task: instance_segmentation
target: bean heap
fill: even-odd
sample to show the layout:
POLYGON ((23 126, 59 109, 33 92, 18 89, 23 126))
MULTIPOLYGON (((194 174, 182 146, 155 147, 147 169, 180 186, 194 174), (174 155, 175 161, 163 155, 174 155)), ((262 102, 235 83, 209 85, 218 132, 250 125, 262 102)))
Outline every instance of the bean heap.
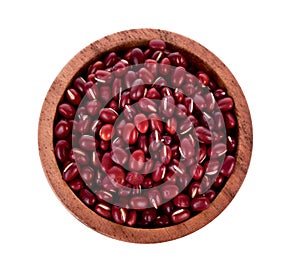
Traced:
POLYGON ((219 88, 210 75, 188 63, 188 59, 180 52, 170 51, 163 40, 156 39, 149 41, 148 46, 132 48, 126 51, 109 52, 90 65, 80 76, 75 78, 64 94, 58 106, 53 128, 55 156, 63 178, 82 202, 100 216, 119 224, 142 228, 158 228, 180 223, 205 210, 216 197, 232 173, 235 165, 235 153, 237 142, 237 123, 234 111, 234 102, 224 89, 219 88))

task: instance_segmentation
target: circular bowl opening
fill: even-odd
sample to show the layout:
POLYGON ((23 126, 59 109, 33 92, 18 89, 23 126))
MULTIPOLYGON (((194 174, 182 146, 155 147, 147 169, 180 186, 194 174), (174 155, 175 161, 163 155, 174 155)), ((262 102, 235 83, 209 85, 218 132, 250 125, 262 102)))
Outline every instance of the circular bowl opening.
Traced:
MULTIPOLYGON (((47 178, 55 194, 71 213, 83 223, 100 233, 113 238, 128 242, 145 243, 153 243, 171 240, 187 235, 201 228, 210 222, 223 211, 233 198, 244 180, 250 161, 252 149, 252 127, 250 114, 245 97, 237 81, 228 69, 214 54, 198 43, 188 38, 172 32, 155 29, 137 29, 115 33, 92 43, 81 51, 73 58, 68 63, 57 76, 50 88, 45 99, 40 116, 38 136, 39 136, 39 149, 42 165, 47 178), (237 143, 233 155, 235 159, 235 165, 225 183, 217 191, 217 195, 211 199, 210 204, 204 209, 197 210, 203 203, 193 204, 197 212, 192 209, 191 216, 182 221, 176 218, 184 217, 184 197, 180 202, 177 210, 168 226, 147 227, 147 224, 118 224, 116 220, 104 218, 95 212, 95 208, 91 208, 79 198, 78 193, 71 189, 68 183, 63 178, 63 172, 73 166, 59 164, 55 150, 55 139, 56 135, 54 131, 58 121, 58 107, 65 97, 65 93, 79 76, 88 76, 87 72, 95 62, 106 57, 112 52, 116 52, 124 56, 132 48, 138 47, 144 49, 144 55, 150 40, 163 40, 166 46, 163 50, 165 55, 178 51, 188 61, 187 74, 193 74, 200 83, 202 92, 206 90, 210 93, 214 92, 215 86, 205 86, 205 77, 197 76, 197 71, 203 71, 218 87, 227 92, 227 96, 233 98, 234 104, 233 112, 236 120, 233 130, 237 143)), ((180 74, 179 79, 175 76, 171 77, 172 91, 180 87, 180 74)), ((185 162, 194 160, 193 158, 181 148, 180 153, 185 162)), ((221 160, 218 171, 223 171, 222 167, 226 162, 227 153, 216 151, 225 156, 221 160)), ((172 76, 182 63, 177 64, 172 63, 172 76)), ((171 104, 167 102, 161 106, 166 111, 171 104)), ((158 209, 156 202, 152 202, 150 209, 158 209)), ((159 53, 153 58, 160 62, 162 57, 159 53)), ((213 102, 218 106, 219 114, 222 107, 218 101, 213 102)), ((72 114, 67 109, 61 109, 65 115, 72 114)), ((161 46, 159 42, 150 49, 156 52, 155 48, 161 46)), ((121 222, 124 215, 122 210, 118 212, 121 222)), ((195 198, 195 194, 190 195, 189 204, 195 198)), ((145 67, 140 67, 137 59, 136 66, 139 71, 145 67)), ((100 74, 96 81, 101 83, 102 78, 100 74)), ((111 140, 104 132, 103 127, 104 139, 111 140)), ((111 133, 111 124, 105 127, 111 133)), ((139 207, 137 212, 141 214, 143 208, 139 207)), ((147 75, 141 75, 147 82, 147 75)), ((163 202, 175 201, 173 198, 163 202)), ((108 209, 111 217, 111 205, 108 209)), ((208 170, 209 159, 205 169, 208 170)), ((162 181, 161 188, 165 188, 162 181)), ((150 80, 157 82, 155 78, 150 80)), ((189 182, 182 190, 184 191, 189 182)), ((156 85, 152 82, 152 87, 156 85)), ((158 88, 160 93, 162 88, 158 88)), ((184 171, 182 167, 179 171, 184 171)), ((222 110, 224 124, 224 115, 222 110)), ((105 204, 102 208, 106 208, 105 204)))

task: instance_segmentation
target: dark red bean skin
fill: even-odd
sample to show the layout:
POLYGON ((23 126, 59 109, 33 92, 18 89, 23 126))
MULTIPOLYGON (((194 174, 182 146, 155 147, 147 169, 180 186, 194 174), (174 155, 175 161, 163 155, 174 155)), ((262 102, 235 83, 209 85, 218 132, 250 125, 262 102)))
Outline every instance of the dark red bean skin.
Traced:
POLYGON ((180 67, 176 67, 173 73, 171 80, 172 85, 176 88, 176 87, 180 87, 183 83, 185 79, 186 73, 186 71, 184 67, 178 66, 180 67))
POLYGON ((96 201, 96 199, 93 193, 89 191, 90 190, 84 188, 80 190, 79 195, 80 199, 87 205, 90 206, 94 205, 96 201))
POLYGON ((122 132, 122 136, 125 143, 131 144, 135 144, 137 140, 138 136, 138 132, 135 127, 134 124, 130 123, 127 123, 124 127, 123 131, 122 132))
POLYGON ((63 103, 58 106, 58 111, 61 115, 61 116, 65 118, 70 119, 74 118, 75 114, 75 108, 69 104, 65 103, 63 103))
POLYGON ((85 150, 92 151, 96 149, 98 145, 98 143, 97 141, 93 136, 89 135, 82 135, 79 140, 79 144, 81 148, 85 150))
POLYGON ((146 197, 142 196, 133 196, 130 200, 130 205, 132 209, 138 210, 142 210, 147 208, 148 206, 148 199, 146 197))
POLYGON ((74 179, 78 176, 79 173, 76 163, 72 162, 68 164, 64 167, 63 172, 63 179, 68 182, 69 181, 73 180, 74 179))
POLYGON ((162 216, 158 216, 155 221, 154 224, 155 226, 160 227, 164 227, 169 225, 170 224, 170 220, 169 220, 168 216, 164 215, 160 215, 162 216))
POLYGON ((80 94, 74 89, 70 88, 72 89, 68 89, 66 93, 66 98, 68 101, 69 102, 74 105, 77 106, 80 104, 81 100, 82 99, 80 94))
POLYGON ((135 172, 128 172, 126 176, 126 181, 135 186, 137 186, 143 183, 144 179, 144 176, 142 174, 135 172))
POLYGON ((152 189, 148 191, 147 195, 150 205, 157 209, 160 205, 161 207, 162 201, 161 195, 159 191, 160 190, 155 189, 152 189))
POLYGON ((112 166, 107 172, 107 173, 111 179, 115 181, 117 183, 123 185, 125 184, 125 174, 124 169, 118 166, 112 166))
POLYGON ((202 143, 206 144, 210 144, 212 139, 211 132, 206 128, 202 126, 200 126, 195 128, 195 132, 197 136, 199 141, 202 143))
POLYGON ((230 112, 226 112, 224 115, 224 119, 226 127, 226 128, 231 129, 235 127, 236 125, 236 119, 234 115, 230 112))
POLYGON ((222 112, 231 110, 232 109, 234 104, 233 105, 233 101, 231 97, 227 97, 220 99, 217 103, 219 108, 222 112))
POLYGON ((114 196, 112 193, 105 190, 101 190, 103 189, 99 190, 96 194, 96 198, 100 201, 109 202, 109 203, 113 200, 114 196))
POLYGON ((191 209, 194 211, 203 211, 208 208, 210 203, 208 198, 203 196, 196 196, 195 198, 191 200, 191 209))
POLYGON ((131 62, 134 64, 140 64, 144 62, 144 55, 141 49, 137 48, 135 48, 131 51, 130 58, 131 62))
POLYGON ((140 99, 143 96, 145 88, 144 81, 141 79, 136 79, 133 83, 131 88, 130 91, 130 99, 136 101, 140 99))
POLYGON ((174 208, 174 206, 172 202, 170 201, 168 202, 167 202, 162 205, 162 209, 164 213, 165 214, 169 216, 173 212, 174 208))
POLYGON ((173 52, 175 53, 170 53, 168 56, 168 58, 173 66, 181 66, 185 68, 187 67, 187 62, 185 58, 178 52, 173 52))
POLYGON ((106 152, 103 156, 101 162, 103 170, 106 172, 111 168, 113 167, 113 162, 111 154, 108 152, 106 152))
POLYGON ((92 184, 92 182, 94 175, 94 169, 88 166, 86 166, 82 168, 80 172, 80 175, 82 179, 86 184, 89 188, 92 184))
POLYGON ((171 184, 164 184, 163 186, 162 184, 161 191, 162 196, 165 200, 169 200, 173 198, 177 195, 178 195, 179 191, 179 190, 178 186, 171 184))
POLYGON ((220 99, 224 98, 227 94, 226 91, 225 91, 222 89, 218 89, 214 91, 214 96, 217 100, 220 99))
POLYGON ((115 65, 118 61, 119 58, 118 57, 115 52, 112 52, 108 54, 104 61, 105 66, 107 67, 111 67, 115 65))
POLYGON ((190 211, 187 209, 178 209, 180 210, 175 210, 171 215, 171 221, 175 224, 181 223, 182 222, 186 220, 190 217, 190 211))
POLYGON ((60 139, 66 138, 69 134, 71 130, 71 125, 68 121, 64 120, 60 120, 56 125, 54 131, 55 136, 60 139))
POLYGON ((118 117, 118 113, 113 110, 110 108, 104 108, 100 110, 99 117, 103 122, 107 123, 111 123, 111 124, 115 123, 115 122, 118 117))
POLYGON ((70 188, 74 191, 78 191, 82 189, 84 186, 84 185, 83 181, 79 179, 75 179, 75 180, 70 181, 68 184, 70 188))
POLYGON ((170 72, 170 67, 171 67, 170 65, 171 63, 169 59, 167 58, 163 58, 161 61, 159 69, 160 70, 160 74, 164 75, 168 75, 170 72))
POLYGON ((184 194, 180 194, 176 196, 173 201, 175 206, 179 208, 188 208, 190 204, 190 199, 188 195, 184 194))
POLYGON ((158 182, 162 180, 164 178, 166 171, 166 167, 165 165, 161 165, 157 167, 156 167, 154 171, 152 173, 152 178, 154 182, 158 182))
POLYGON ((109 204, 107 203, 102 202, 97 204, 96 203, 95 209, 94 207, 95 212, 107 219, 110 219, 111 217, 111 208, 109 204))
POLYGON ((71 147, 68 141, 64 140, 60 140, 56 143, 55 148, 55 153, 56 157, 60 162, 64 162, 68 159, 71 148, 71 147))
POLYGON ((114 162, 122 166, 123 165, 125 165, 128 160, 128 156, 126 151, 123 148, 119 147, 114 147, 112 151, 111 158, 114 162))
POLYGON ((136 115, 135 115, 134 119, 134 123, 137 129, 140 133, 145 134, 147 131, 149 127, 149 123, 147 118, 145 114, 141 113, 140 113, 136 115))
POLYGON ((104 141, 110 141, 112 138, 114 133, 114 129, 113 125, 109 124, 106 124, 102 126, 99 132, 99 134, 100 138, 104 141))
POLYGON ((128 214, 126 223, 127 225, 132 227, 135 226, 135 225, 137 221, 137 212, 134 210, 130 210, 128 214))
POLYGON ((143 151, 138 149, 133 152, 130 157, 129 160, 128 166, 131 171, 135 171, 137 172, 141 170, 144 166, 145 159, 145 155, 143 151))
POLYGON ((119 224, 125 224, 127 220, 128 214, 128 210, 126 208, 120 207, 113 205, 112 204, 111 214, 114 221, 119 224))
POLYGON ((149 48, 155 51, 156 50, 161 50, 161 51, 165 50, 166 46, 165 42, 159 39, 152 39, 149 43, 149 48))
POLYGON ((235 158, 233 156, 229 155, 227 156, 226 156, 223 162, 223 164, 221 168, 220 173, 226 177, 229 177, 233 172, 235 164, 235 158))
POLYGON ((156 209, 152 208, 148 208, 150 209, 147 209, 143 211, 141 216, 143 221, 145 221, 149 223, 153 222, 156 219, 157 215, 156 209))

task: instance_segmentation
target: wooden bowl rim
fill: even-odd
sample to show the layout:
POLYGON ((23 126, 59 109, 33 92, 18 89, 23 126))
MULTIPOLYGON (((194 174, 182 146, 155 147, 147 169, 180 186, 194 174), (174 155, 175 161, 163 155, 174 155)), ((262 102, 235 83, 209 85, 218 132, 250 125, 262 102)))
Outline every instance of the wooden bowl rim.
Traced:
POLYGON ((38 137, 39 153, 43 169, 50 185, 59 199, 72 214, 83 223, 101 234, 123 241, 139 243, 154 243, 167 241, 179 238, 189 234, 205 226, 221 213, 231 201, 241 186, 246 175, 250 162, 252 150, 252 124, 249 109, 243 93, 238 83, 232 74, 222 61, 202 45, 186 37, 176 33, 164 30, 144 28, 145 29, 133 29, 115 33, 100 39, 92 43, 78 53, 68 62, 55 79, 50 88, 43 104, 39 120, 38 137), (229 95, 233 97, 235 102, 235 111, 238 122, 238 143, 236 155, 236 163, 234 171, 221 191, 208 209, 180 224, 164 228, 152 229, 133 228, 114 223, 98 215, 82 203, 63 180, 54 155, 53 138, 53 123, 57 106, 63 94, 74 78, 85 67, 102 54, 119 48, 146 45, 148 41, 155 38, 162 39, 168 44, 173 45, 178 49, 190 53, 190 57, 199 62, 201 66, 210 73, 221 87, 226 89, 229 95))

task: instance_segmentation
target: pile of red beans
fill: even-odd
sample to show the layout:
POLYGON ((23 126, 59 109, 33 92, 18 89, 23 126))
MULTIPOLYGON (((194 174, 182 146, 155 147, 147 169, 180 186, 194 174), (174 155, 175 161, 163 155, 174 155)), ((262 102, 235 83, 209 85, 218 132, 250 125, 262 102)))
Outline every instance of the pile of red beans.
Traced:
POLYGON ((237 139, 237 126, 233 100, 224 89, 219 88, 210 76, 204 71, 196 69, 181 52, 170 51, 163 40, 150 40, 147 46, 118 52, 110 52, 102 56, 78 77, 74 79, 71 85, 65 92, 58 106, 54 126, 54 139, 55 155, 64 180, 83 203, 100 216, 117 223, 133 227, 148 228, 164 227, 180 223, 205 210, 216 197, 234 170, 237 139))

